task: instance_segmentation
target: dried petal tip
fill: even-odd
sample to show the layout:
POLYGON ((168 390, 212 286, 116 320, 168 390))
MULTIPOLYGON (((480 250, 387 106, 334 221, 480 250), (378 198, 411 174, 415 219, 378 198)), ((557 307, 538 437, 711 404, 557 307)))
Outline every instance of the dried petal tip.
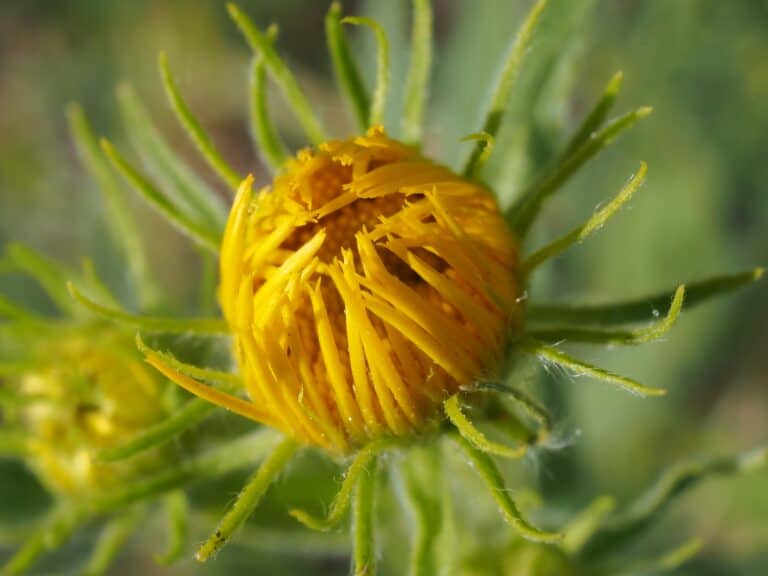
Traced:
POLYGON ((315 150, 302 150, 268 188, 254 198, 245 182, 232 209, 222 246, 220 303, 235 337, 236 354, 251 401, 270 416, 271 423, 297 439, 340 454, 380 436, 416 434, 441 418, 441 402, 460 388, 492 375, 509 334, 520 329, 519 287, 517 280, 517 247, 489 191, 420 156, 416 149, 388 138, 378 126, 363 136, 346 141, 328 141, 315 150))

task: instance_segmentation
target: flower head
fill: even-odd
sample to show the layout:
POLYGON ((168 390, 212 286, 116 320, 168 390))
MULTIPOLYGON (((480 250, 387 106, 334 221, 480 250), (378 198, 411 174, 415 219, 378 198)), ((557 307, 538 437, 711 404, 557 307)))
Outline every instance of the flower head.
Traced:
POLYGON ((164 417, 158 379, 131 350, 131 340, 116 330, 107 329, 95 334, 83 334, 41 343, 35 368, 18 376, 17 393, 22 400, 21 408, 16 416, 27 435, 27 461, 41 480, 52 492, 74 496, 83 496, 107 488, 125 480, 142 469, 141 462, 121 463, 99 462, 96 452, 119 444, 164 417))
POLYGON ((435 421, 445 398, 482 377, 491 377, 509 334, 519 325, 517 247, 489 191, 422 157, 416 149, 388 138, 381 128, 373 128, 364 136, 345 141, 331 141, 299 153, 271 185, 254 198, 246 180, 232 210, 222 246, 220 303, 235 336, 237 357, 250 398, 264 413, 264 421, 303 441, 340 453, 383 435, 402 435, 422 430, 435 421))

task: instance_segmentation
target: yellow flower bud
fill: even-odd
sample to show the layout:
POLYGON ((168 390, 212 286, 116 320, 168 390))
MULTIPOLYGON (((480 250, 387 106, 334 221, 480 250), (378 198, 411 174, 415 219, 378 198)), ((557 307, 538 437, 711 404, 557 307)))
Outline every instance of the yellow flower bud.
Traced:
POLYGON ((97 452, 121 443, 163 417, 160 389, 155 373, 144 364, 132 349, 132 341, 118 331, 101 331, 97 333, 81 334, 41 344, 38 354, 38 368, 19 377, 18 392, 22 405, 17 417, 26 431, 28 463, 45 485, 54 492, 74 496, 84 496, 126 480, 149 460, 142 458, 132 461, 112 463, 98 462, 97 452))
POLYGON ((323 143, 317 150, 303 150, 287 164, 271 185, 253 197, 250 178, 243 183, 230 215, 221 250, 220 304, 235 339, 236 357, 257 418, 302 441, 341 454, 381 436, 406 436, 427 430, 441 419, 443 401, 457 390, 492 376, 511 334, 520 331, 521 313, 517 246, 490 192, 423 157, 416 149, 387 137, 379 126, 360 138, 323 143))

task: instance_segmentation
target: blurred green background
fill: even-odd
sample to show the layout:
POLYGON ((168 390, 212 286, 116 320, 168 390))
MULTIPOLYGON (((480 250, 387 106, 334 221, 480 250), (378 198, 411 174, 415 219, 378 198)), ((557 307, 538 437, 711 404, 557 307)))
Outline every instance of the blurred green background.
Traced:
MULTIPOLYGON (((533 246, 576 225, 618 190, 643 159, 649 163, 649 179, 632 204, 593 239, 550 264, 532 287, 531 300, 595 301, 638 296, 687 281, 768 263, 768 2, 761 0, 552 0, 519 82, 488 177, 503 198, 510 199, 553 156, 616 70, 624 70, 625 82, 617 111, 648 104, 655 112, 583 171, 547 209, 532 241, 533 246)), ((267 176, 251 145, 247 121, 247 47, 227 17, 224 1, 4 0, 0 3, 0 243, 23 242, 74 266, 84 256, 92 257, 111 285, 120 290, 121 267, 107 238, 98 195, 78 164, 65 126, 64 107, 72 99, 83 104, 98 133, 125 141, 113 94, 118 82, 132 83, 172 143, 216 186, 216 180, 195 155, 164 100, 156 66, 157 50, 166 50, 186 98, 234 166, 265 183, 267 176)), ((535 384, 554 402, 571 446, 517 472, 513 478, 538 487, 565 515, 601 493, 613 494, 622 502, 640 490, 665 466, 683 457, 738 451, 768 441, 768 285, 765 281, 731 298, 687 313, 664 342, 638 349, 577 352, 605 366, 671 391, 665 399, 640 399, 590 381, 555 374, 535 384)), ((506 46, 529 2, 518 0, 435 0, 436 50, 428 112, 427 149, 433 155, 454 165, 465 149, 459 138, 478 129, 478 111, 506 46)), ((697 533, 705 539, 705 551, 679 574, 768 574, 768 472, 742 478, 711 481, 683 499, 638 548, 649 550, 668 548, 697 533)), ((280 23, 279 45, 333 133, 345 137, 352 129, 334 86, 323 34, 323 17, 330 2, 314 0, 242 0, 241 5, 261 24, 280 23)), ((342 541, 332 558, 315 555, 309 538, 298 553, 287 537, 280 545, 255 533, 202 570, 188 561, 169 571, 153 567, 146 542, 136 541, 114 574, 171 573, 347 574, 342 541)), ((136 200, 134 207, 151 246, 151 260, 170 298, 169 312, 194 310, 199 261, 187 242, 136 200)), ((394 70, 388 128, 396 134, 409 37, 409 5, 406 0, 345 2, 345 12, 373 15, 389 32, 394 70)), ((0 461, 0 505, 4 539, 13 540, 13 523, 40 509, 41 490, 16 462, 0 461)), ((295 478, 273 496, 259 517, 292 527, 282 511, 296 494, 306 494, 307 479, 295 478)), ((1 276, 2 292, 44 310, 48 305, 42 295, 21 278, 1 276)), ((273 108, 277 123, 292 145, 303 145, 291 115, 275 93, 273 108)), ((331 495, 334 467, 318 460, 307 467, 320 494, 331 495)), ((373 46, 368 33, 351 31, 370 80, 375 73, 373 46)), ((205 493, 220 495, 213 512, 231 498, 238 484, 236 477, 205 493)), ((67 549, 65 557, 82 553, 87 534, 67 549)), ((195 525, 195 542, 209 529, 209 520, 195 525)))

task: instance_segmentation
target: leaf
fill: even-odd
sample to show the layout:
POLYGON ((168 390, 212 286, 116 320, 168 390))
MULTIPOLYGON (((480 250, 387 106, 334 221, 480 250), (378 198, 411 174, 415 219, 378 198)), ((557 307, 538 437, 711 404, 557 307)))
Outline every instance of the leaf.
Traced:
POLYGON ((255 55, 261 55, 268 70, 277 84, 282 90, 308 137, 313 144, 320 144, 326 140, 323 129, 307 99, 290 70, 275 51, 269 40, 235 4, 229 2, 227 6, 230 15, 246 39, 255 55))
POLYGON ((150 332, 174 333, 213 334, 226 334, 228 330, 227 324, 223 320, 216 318, 183 318, 137 315, 129 313, 121 309, 109 308, 95 302, 84 295, 70 282, 67 285, 71 297, 93 313, 114 322, 131 326, 150 332))
MULTIPOLYGON (((667 291, 624 302, 580 306, 552 304, 541 304, 533 303, 528 309, 527 316, 528 322, 596 325, 610 325, 646 322, 653 319, 657 311, 663 309, 674 296, 675 291, 667 291)), ((756 268, 741 273, 719 276, 701 281, 685 282, 685 310, 714 298, 728 294, 762 278, 764 272, 764 268, 756 268)))
MULTIPOLYGON (((483 114, 484 122, 479 132, 487 133, 492 139, 496 137, 507 106, 510 94, 538 23, 540 17, 547 3, 547 0, 538 0, 530 10, 527 15, 509 49, 499 76, 495 82, 488 108, 483 114)), ((469 157, 463 170, 464 174, 476 174, 475 166, 484 150, 483 142, 478 142, 469 157)))
POLYGON ((302 510, 294 509, 290 511, 290 515, 309 528, 318 531, 328 531, 339 524, 348 510, 352 498, 352 494, 361 474, 365 473, 375 460, 377 455, 389 444, 385 441, 374 441, 359 450, 348 468, 341 486, 333 501, 328 515, 324 518, 317 518, 302 510))
POLYGON ((642 496, 604 525, 587 543, 584 549, 584 556, 593 557, 615 551, 621 546, 634 540, 637 535, 648 528, 660 518, 675 499, 702 481, 711 477, 746 473, 766 467, 768 463, 768 447, 760 447, 734 456, 695 461, 684 462, 674 465, 660 476, 642 496))
POLYGON ((194 116, 179 92, 178 88, 169 66, 166 53, 161 52, 158 57, 158 64, 165 91, 172 108, 178 120, 202 156, 223 182, 227 184, 231 190, 236 191, 243 179, 237 172, 224 158, 218 150, 210 137, 199 122, 194 116))
POLYGON ((507 212, 507 217, 516 233, 522 238, 526 236, 529 229, 545 202, 556 192, 588 161, 594 157, 603 149, 612 143, 619 134, 631 127, 639 120, 649 115, 653 109, 647 107, 639 108, 611 121, 599 131, 592 134, 590 138, 568 157, 563 159, 557 163, 532 185, 507 212))
POLYGON ((528 256, 524 259, 521 267, 523 276, 529 276, 536 267, 560 254, 575 244, 581 242, 604 226, 609 219, 613 216, 628 202, 643 183, 647 172, 647 165, 642 163, 639 170, 611 201, 591 216, 585 223, 528 256))
POLYGON ((353 54, 350 48, 345 32, 341 23, 341 4, 333 1, 325 19, 325 30, 332 63, 337 82, 343 95, 351 108, 359 129, 363 131, 369 127, 370 109, 370 96, 366 88, 353 54))
POLYGON ((478 450, 462 436, 454 433, 451 437, 465 453, 471 465, 478 473, 487 486, 491 495, 496 502, 505 520, 519 535, 527 540, 534 542, 551 543, 561 541, 563 534, 543 531, 535 527, 523 518, 516 505, 509 495, 499 471, 489 456, 478 450))
POLYGON ((369 27, 374 33, 377 43, 377 75, 376 86, 371 103, 369 115, 369 124, 372 126, 383 124, 390 79, 389 46, 386 34, 382 26, 376 21, 370 18, 362 17, 345 17, 340 22, 356 25, 363 25, 369 27))
POLYGON ((123 191, 114 177, 83 111, 79 104, 71 103, 66 110, 70 134, 84 167, 97 184, 105 202, 105 216, 108 221, 108 229, 128 269, 130 278, 142 307, 152 307, 158 299, 158 293, 153 283, 142 237, 137 224, 130 211, 123 191))
POLYGON ((616 385, 640 396, 660 396, 666 394, 666 390, 643 385, 634 380, 611 372, 574 358, 552 347, 536 342, 531 342, 522 346, 522 350, 536 356, 543 362, 547 362, 558 365, 579 376, 584 375, 616 385))
POLYGON ((171 148, 154 123, 134 90, 126 83, 117 88, 117 98, 125 129, 135 150, 148 170, 162 183, 164 187, 172 192, 176 200, 183 204, 184 211, 191 219, 201 221, 211 228, 223 232, 226 219, 226 212, 222 203, 214 190, 193 171, 171 148))
POLYGON ((181 232, 200 245, 215 253, 218 252, 221 240, 221 232, 192 220, 174 203, 166 195, 151 183, 147 177, 129 163, 107 139, 101 139, 101 147, 114 166, 133 187, 136 192, 152 207, 181 232))
POLYGON ((226 543, 237 528, 252 514, 269 487, 287 464, 298 448, 298 446, 294 440, 286 438, 274 448, 270 455, 266 458, 257 471, 246 484, 238 496, 236 501, 219 523, 215 531, 198 550, 195 556, 198 561, 204 562, 217 552, 226 543))
POLYGON ((527 331, 528 336, 534 339, 551 343, 562 342, 573 342, 603 345, 636 345, 656 341, 663 337, 675 324, 683 307, 685 299, 685 287, 681 286, 676 290, 666 316, 641 328, 622 330, 594 329, 575 327, 561 327, 538 329, 532 328, 527 331))
POLYGON ((420 142, 422 138, 424 107, 428 98, 429 84, 432 56, 432 33, 433 21, 431 0, 412 0, 413 7, 411 41, 410 65, 405 84, 404 108, 402 123, 403 133, 405 140, 413 142, 420 142))
POLYGON ((514 447, 503 445, 489 440, 480 430, 476 428, 463 412, 460 405, 460 394, 457 393, 448 398, 444 403, 444 410, 447 417, 461 435, 475 447, 483 452, 507 458, 517 459, 523 457, 527 452, 529 447, 525 443, 514 447))

